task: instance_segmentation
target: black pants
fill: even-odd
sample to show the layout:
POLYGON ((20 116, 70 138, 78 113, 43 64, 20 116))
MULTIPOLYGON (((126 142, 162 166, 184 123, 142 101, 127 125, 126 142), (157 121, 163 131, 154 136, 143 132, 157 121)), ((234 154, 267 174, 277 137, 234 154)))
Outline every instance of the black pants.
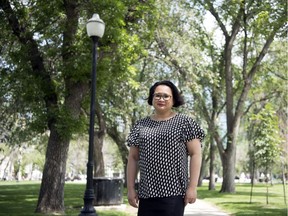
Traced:
POLYGON ((183 216, 184 212, 184 201, 183 196, 174 196, 172 197, 156 198, 140 199, 139 202, 138 216, 183 216))

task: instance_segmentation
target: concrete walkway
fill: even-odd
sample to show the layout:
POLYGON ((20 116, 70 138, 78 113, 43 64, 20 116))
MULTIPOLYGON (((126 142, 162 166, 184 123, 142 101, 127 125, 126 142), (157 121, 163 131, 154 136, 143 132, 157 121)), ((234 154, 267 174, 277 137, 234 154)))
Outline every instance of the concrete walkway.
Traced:
MULTIPOLYGON (((195 203, 193 204, 188 204, 185 208, 184 216, 228 216, 230 215, 226 213, 220 210, 220 209, 205 201, 197 199, 195 203)), ((123 204, 119 206, 100 206, 96 207, 96 211, 99 210, 114 210, 123 211, 129 213, 130 216, 137 216, 137 209, 128 205, 123 204)))
POLYGON ((229 216, 229 214, 225 213, 215 206, 205 201, 197 199, 195 203, 193 204, 188 204, 185 208, 185 210, 184 215, 187 216, 224 216, 229 216))

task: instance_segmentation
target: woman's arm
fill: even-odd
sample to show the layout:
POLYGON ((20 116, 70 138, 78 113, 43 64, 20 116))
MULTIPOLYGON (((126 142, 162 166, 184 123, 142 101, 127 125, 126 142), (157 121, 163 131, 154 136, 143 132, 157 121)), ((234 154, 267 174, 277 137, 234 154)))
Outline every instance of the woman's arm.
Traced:
POLYGON ((139 148, 137 147, 131 146, 129 152, 127 168, 127 181, 128 197, 128 201, 131 206, 138 208, 138 196, 135 189, 135 182, 137 174, 138 167, 139 153, 139 148))
POLYGON ((190 169, 190 175, 189 182, 185 197, 185 205, 188 203, 193 203, 196 201, 197 195, 197 186, 200 173, 202 156, 201 149, 201 143, 199 139, 192 139, 194 140, 188 142, 187 145, 188 152, 190 156, 190 166, 189 171, 190 169))

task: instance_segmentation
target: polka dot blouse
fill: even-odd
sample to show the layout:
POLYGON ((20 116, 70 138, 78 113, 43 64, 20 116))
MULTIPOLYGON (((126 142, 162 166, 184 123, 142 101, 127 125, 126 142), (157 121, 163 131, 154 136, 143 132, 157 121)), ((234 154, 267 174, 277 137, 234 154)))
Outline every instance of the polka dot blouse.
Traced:
POLYGON ((147 117, 136 122, 128 136, 127 143, 129 147, 134 146, 139 147, 139 157, 140 179, 138 194, 139 198, 165 197, 181 195, 185 195, 188 182, 188 151, 186 145, 187 142, 196 138, 202 140, 204 137, 204 132, 193 119, 183 114, 176 114, 175 116, 167 120, 157 121, 147 117))

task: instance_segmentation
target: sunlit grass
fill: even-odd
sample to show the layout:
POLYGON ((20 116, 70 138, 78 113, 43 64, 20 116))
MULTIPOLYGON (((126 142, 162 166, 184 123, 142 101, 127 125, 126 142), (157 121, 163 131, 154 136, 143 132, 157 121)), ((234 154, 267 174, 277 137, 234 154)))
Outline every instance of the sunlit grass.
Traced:
POLYGON ((199 188, 198 193, 199 198, 214 204, 227 212, 237 216, 248 215, 265 215, 286 216, 288 215, 287 206, 284 199, 283 185, 279 184, 273 185, 268 185, 268 204, 266 204, 266 189, 267 191, 266 184, 258 184, 254 185, 253 190, 252 196, 251 203, 250 202, 251 184, 236 184, 236 192, 233 194, 223 193, 219 193, 221 185, 220 184, 216 186, 216 191, 207 191, 208 186, 206 185, 199 188))
MULTIPOLYGON (((279 184, 273 186, 269 185, 269 191, 268 204, 266 204, 266 184, 258 184, 254 186, 252 199, 252 203, 250 203, 250 198, 251 184, 236 184, 236 193, 232 194, 224 193, 219 193, 220 188, 220 184, 216 186, 216 190, 212 191, 208 191, 208 185, 204 184, 202 187, 198 188, 198 198, 214 204, 228 213, 238 216, 260 215, 287 216, 287 206, 284 201, 283 185, 279 184)), ((24 216, 41 215, 34 213, 37 203, 40 186, 40 182, 0 182, 0 215, 11 216, 24 216)), ((65 212, 67 216, 78 216, 83 206, 83 198, 85 190, 85 184, 73 183, 65 183, 65 195, 64 199, 66 210, 65 212)), ((105 210, 101 211, 97 210, 98 216, 128 216, 128 213, 121 211, 113 211, 105 210)), ((124 189, 123 196, 123 202, 127 205, 126 189, 124 189)))
MULTIPOLYGON (((40 182, 22 182, 8 181, 6 182, 0 182, 0 215, 11 216, 23 216, 42 215, 34 213, 37 203, 40 186, 40 182)), ((83 198, 85 190, 85 184, 73 183, 65 183, 65 193, 64 197, 65 207, 66 208, 65 213, 66 216, 78 216, 83 206, 83 198)), ((97 216, 128 216, 128 214, 124 212, 106 210, 108 211, 97 211, 97 216)))

